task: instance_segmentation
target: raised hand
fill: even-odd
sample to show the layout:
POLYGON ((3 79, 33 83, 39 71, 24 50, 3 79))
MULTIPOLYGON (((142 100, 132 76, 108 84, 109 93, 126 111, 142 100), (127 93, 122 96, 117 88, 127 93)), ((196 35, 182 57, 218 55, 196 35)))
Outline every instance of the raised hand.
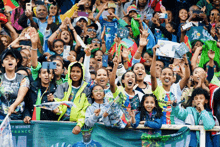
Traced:
POLYGON ((47 20, 48 24, 49 25, 53 23, 54 19, 53 20, 52 15, 49 15, 47 20))
POLYGON ((31 39, 32 44, 37 44, 39 41, 39 35, 36 30, 35 28, 31 28, 30 32, 31 30, 31 33, 29 34, 31 39))
POLYGON ((153 48, 153 54, 156 55, 156 49, 160 47, 159 45, 155 45, 153 48))
POLYGON ((81 0, 78 2, 78 6, 83 5, 85 5, 87 2, 87 0, 81 0))
POLYGON ((86 56, 91 56, 91 52, 93 48, 93 46, 94 45, 90 44, 89 45, 88 44, 84 50, 86 54, 86 56))
POLYGON ((32 17, 33 13, 32 11, 28 10, 26 12, 25 10, 25 15, 30 19, 32 17))
POLYGON ((215 56, 215 51, 211 50, 208 51, 208 56, 210 60, 213 60, 215 56))
POLYGON ((144 47, 147 45, 149 40, 147 39, 149 35, 148 31, 147 30, 143 30, 142 33, 141 35, 140 33, 140 37, 139 46, 144 47))
POLYGON ((118 66, 119 62, 119 61, 118 55, 117 52, 113 60, 114 66, 118 66))

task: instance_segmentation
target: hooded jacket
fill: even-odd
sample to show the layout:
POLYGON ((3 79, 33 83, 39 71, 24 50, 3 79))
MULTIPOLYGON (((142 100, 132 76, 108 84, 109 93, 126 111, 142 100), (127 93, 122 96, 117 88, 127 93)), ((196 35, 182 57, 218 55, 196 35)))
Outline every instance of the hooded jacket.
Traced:
POLYGON ((110 126, 111 125, 110 123, 109 116, 105 117, 105 118, 102 116, 105 111, 107 111, 110 106, 108 103, 99 104, 95 102, 92 105, 87 108, 85 116, 85 122, 86 126, 91 127, 93 127, 96 122, 100 122, 102 118, 102 122, 107 126, 110 126), (100 114, 99 112, 99 116, 96 116, 94 112, 97 109, 101 109, 100 114))
MULTIPOLYGON (((79 64, 81 65, 83 73, 83 75, 80 87, 76 94, 75 95, 74 103, 76 107, 71 107, 70 117, 70 121, 76 121, 78 126, 82 127, 84 125, 85 117, 85 113, 88 106, 90 106, 90 103, 89 103, 87 98, 90 97, 91 92, 89 88, 88 88, 84 78, 85 76, 85 70, 82 64, 78 62, 72 62, 68 67, 68 82, 62 84, 58 86, 56 92, 54 93, 55 101, 69 101, 72 91, 72 80, 70 75, 72 66, 78 63, 79 64)), ((66 105, 62 105, 58 108, 61 112, 60 116, 58 120, 59 121, 67 111, 67 107, 66 105)))

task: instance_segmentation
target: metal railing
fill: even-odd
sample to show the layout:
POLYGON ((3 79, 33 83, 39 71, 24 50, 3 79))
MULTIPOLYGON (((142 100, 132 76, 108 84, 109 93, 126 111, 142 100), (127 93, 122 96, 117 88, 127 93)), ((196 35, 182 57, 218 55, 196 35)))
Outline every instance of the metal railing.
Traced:
MULTIPOLYGON (((199 125, 162 125, 161 130, 179 130, 181 128, 185 126, 189 128, 190 130, 195 131, 200 131, 200 147, 205 147, 206 143, 206 131, 215 131, 219 132, 220 130, 220 126, 214 126, 213 129, 209 130, 205 130, 204 127, 205 126, 199 125)), ((139 129, 152 129, 148 127, 144 127, 144 125, 142 124, 141 124, 136 128, 139 129)))

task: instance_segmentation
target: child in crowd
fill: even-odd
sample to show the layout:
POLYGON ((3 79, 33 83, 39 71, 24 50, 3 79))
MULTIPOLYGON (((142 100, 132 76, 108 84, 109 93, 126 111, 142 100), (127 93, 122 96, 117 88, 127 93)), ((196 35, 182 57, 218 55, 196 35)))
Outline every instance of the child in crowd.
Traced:
POLYGON ((134 111, 131 111, 131 126, 134 128, 138 127, 139 124, 144 124, 145 127, 149 127, 154 129, 153 130, 149 129, 150 130, 146 130, 148 134, 155 135, 161 135, 161 131, 160 129, 162 125, 162 119, 163 115, 162 110, 159 105, 157 99, 155 95, 151 94, 145 94, 142 99, 140 105, 139 112, 135 115, 134 111))
POLYGON ((53 46, 53 50, 55 53, 56 54, 62 56, 63 54, 64 47, 65 43, 63 40, 59 39, 55 40, 54 39, 53 46))
MULTIPOLYGON (((185 109, 182 108, 177 106, 173 106, 172 109, 173 114, 178 118, 184 121, 188 125, 203 125, 205 130, 207 130, 211 129, 215 126, 215 122, 213 118, 211 110, 209 106, 209 101, 210 97, 208 92, 205 90, 201 88, 196 88, 198 89, 194 89, 194 90, 191 97, 188 101, 188 107, 185 109)), ((199 132, 193 132, 192 131, 191 136, 190 146, 195 146, 195 147, 199 145, 199 132)), ((211 147, 212 147, 214 142, 212 142, 211 133, 208 133, 207 131, 206 140, 206 145, 204 146, 211 147)))
POLYGON ((85 116, 85 125, 90 126, 88 127, 93 127, 96 122, 103 122, 106 126, 110 126, 110 123, 108 115, 109 115, 109 111, 108 113, 107 111, 109 107, 108 103, 105 103, 104 100, 105 95, 103 87, 99 85, 97 85, 92 88, 91 97, 93 102, 92 105, 87 108, 85 116))

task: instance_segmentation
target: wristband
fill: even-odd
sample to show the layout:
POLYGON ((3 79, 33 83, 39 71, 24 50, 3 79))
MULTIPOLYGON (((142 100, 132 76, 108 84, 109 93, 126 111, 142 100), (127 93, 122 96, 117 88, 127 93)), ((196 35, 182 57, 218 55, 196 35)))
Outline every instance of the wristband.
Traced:
POLYGON ((190 64, 186 63, 184 64, 187 66, 190 64))
POLYGON ((31 50, 37 51, 39 49, 35 48, 37 49, 33 49, 31 46, 31 50))

